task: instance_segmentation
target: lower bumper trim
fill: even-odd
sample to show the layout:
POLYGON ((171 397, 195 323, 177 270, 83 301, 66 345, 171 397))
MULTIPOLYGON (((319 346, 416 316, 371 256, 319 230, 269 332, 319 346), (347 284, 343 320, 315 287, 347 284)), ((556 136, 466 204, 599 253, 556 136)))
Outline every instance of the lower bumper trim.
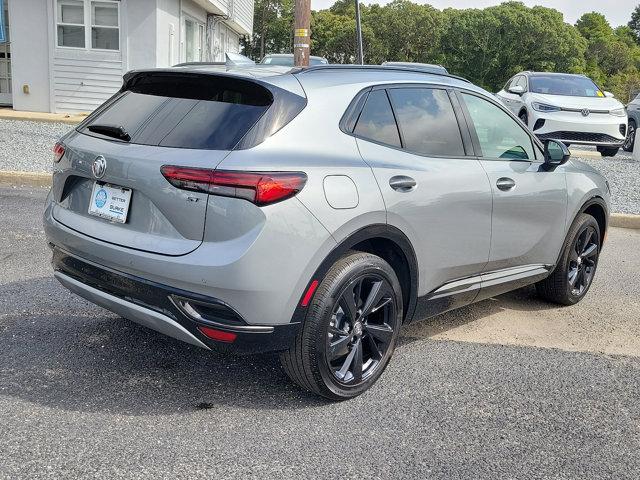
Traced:
POLYGON ((163 285, 91 262, 64 250, 54 244, 52 263, 56 277, 66 288, 92 302, 135 322, 172 337, 200 347, 224 353, 251 354, 286 350, 291 346, 301 326, 299 322, 271 325, 257 325, 247 324, 232 307, 217 299, 163 285), (199 327, 212 328, 234 334, 237 338, 232 342, 216 341, 203 334, 199 327))
POLYGON ((127 301, 82 283, 61 272, 57 271, 54 274, 55 278, 64 286, 71 291, 91 302, 103 307, 127 319, 171 337, 202 348, 209 350, 209 347, 202 342, 181 325, 167 316, 155 311, 127 301))

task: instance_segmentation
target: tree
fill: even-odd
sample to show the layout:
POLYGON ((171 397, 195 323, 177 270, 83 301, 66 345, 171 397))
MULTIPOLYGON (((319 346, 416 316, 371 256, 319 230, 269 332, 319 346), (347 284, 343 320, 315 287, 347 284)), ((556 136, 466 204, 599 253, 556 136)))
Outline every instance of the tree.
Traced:
POLYGON ((586 13, 577 21, 576 26, 581 35, 589 41, 604 37, 609 37, 613 35, 613 30, 604 15, 596 12, 589 13, 586 13))
POLYGON ((583 15, 577 22, 576 27, 583 37, 587 40, 588 44, 585 55, 586 65, 585 72, 599 84, 607 84, 608 78, 630 69, 634 69, 640 60, 640 48, 635 41, 632 30, 628 27, 620 27, 614 30, 603 15, 595 12, 591 12, 583 15))
POLYGON ((637 5, 632 13, 630 23, 629 21, 628 26, 633 33, 635 37, 636 41, 640 43, 640 5, 637 5))
MULTIPOLYGON (((343 15, 330 10, 312 11, 311 27, 312 35, 311 49, 312 54, 322 56, 328 59, 330 63, 353 63, 356 58, 357 41, 355 31, 355 20, 354 16, 343 15)), ((376 41, 375 37, 368 25, 362 24, 363 45, 366 55, 373 49, 376 41)))
MULTIPOLYGON (((490 90, 496 91, 514 74, 523 70, 550 71, 587 74, 599 84, 624 98, 640 85, 640 44, 640 4, 635 10, 630 25, 613 29, 602 14, 595 12, 584 14, 574 26, 564 22, 562 13, 554 9, 536 6, 531 9, 517 0, 482 9, 447 9, 441 11, 425 4, 417 4, 410 0, 393 0, 385 5, 361 5, 363 42, 366 63, 379 64, 385 61, 405 61, 443 64, 452 73, 461 75, 490 90)), ((328 9, 312 12, 311 35, 312 54, 324 56, 332 63, 353 63, 356 58, 355 10, 353 0, 338 0, 328 9)), ((255 0, 254 36, 245 42, 245 53, 258 60, 266 53, 291 53, 293 40, 293 0, 255 0)))
POLYGON ((293 0, 256 0, 254 7, 254 29, 252 37, 243 39, 243 51, 245 55, 258 61, 267 53, 291 53, 293 44, 293 0))
POLYGON ((523 70, 560 71, 576 72, 585 69, 584 54, 586 47, 586 42, 575 28, 565 23, 561 13, 552 9, 541 7, 529 8, 519 2, 507 2, 500 5, 483 9, 456 10, 452 9, 445 10, 447 28, 442 38, 441 47, 445 58, 444 65, 454 72, 464 76, 490 90, 498 90, 511 75, 523 70))

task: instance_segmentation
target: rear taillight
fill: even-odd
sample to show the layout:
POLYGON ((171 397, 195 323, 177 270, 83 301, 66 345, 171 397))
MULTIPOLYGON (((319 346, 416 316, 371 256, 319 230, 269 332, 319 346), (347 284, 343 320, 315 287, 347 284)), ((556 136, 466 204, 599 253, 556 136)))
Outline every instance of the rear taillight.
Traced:
POLYGON ((205 192, 215 195, 239 198, 247 200, 259 206, 264 206, 278 202, 294 196, 302 190, 307 180, 306 174, 302 172, 250 172, 215 170, 165 165, 161 167, 161 173, 171 184, 177 188, 195 191, 205 192))
POLYGON ((53 148, 54 159, 54 163, 58 163, 61 160, 65 153, 65 147, 60 143, 56 143, 53 148))

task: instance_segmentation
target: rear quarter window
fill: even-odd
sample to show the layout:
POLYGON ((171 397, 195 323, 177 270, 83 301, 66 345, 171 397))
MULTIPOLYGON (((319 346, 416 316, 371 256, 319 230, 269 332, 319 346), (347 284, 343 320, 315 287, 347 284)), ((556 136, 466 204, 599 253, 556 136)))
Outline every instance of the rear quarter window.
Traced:
POLYGON ((401 145, 399 133, 387 94, 385 90, 374 90, 369 95, 354 129, 354 134, 362 138, 396 147, 400 147, 401 145))

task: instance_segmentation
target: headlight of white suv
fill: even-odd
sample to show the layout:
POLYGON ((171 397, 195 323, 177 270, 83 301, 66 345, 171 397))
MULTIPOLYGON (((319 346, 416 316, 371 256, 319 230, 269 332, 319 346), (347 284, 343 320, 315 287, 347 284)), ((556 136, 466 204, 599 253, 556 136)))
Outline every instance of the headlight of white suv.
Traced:
POLYGON ((532 102, 532 106, 534 110, 542 112, 556 112, 561 111, 561 108, 559 107, 554 106, 537 102, 532 102))
POLYGON ((624 107, 622 108, 615 109, 610 111, 610 114, 615 116, 622 117, 626 117, 627 115, 627 113, 624 107))

